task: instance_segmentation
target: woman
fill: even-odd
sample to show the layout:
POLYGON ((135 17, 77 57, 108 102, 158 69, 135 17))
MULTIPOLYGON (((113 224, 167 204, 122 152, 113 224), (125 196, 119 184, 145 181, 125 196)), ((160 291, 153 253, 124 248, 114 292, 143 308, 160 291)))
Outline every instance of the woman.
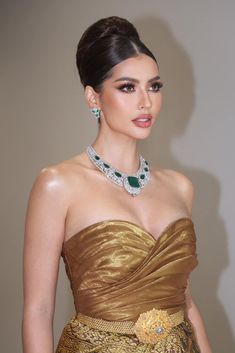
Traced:
POLYGON ((52 353, 54 348, 52 327, 59 262, 62 254, 73 293, 76 313, 65 326, 56 350, 57 353, 100 352, 130 352, 211 353, 202 319, 190 293, 188 278, 190 273, 197 264, 195 231, 191 217, 193 194, 193 184, 187 177, 176 171, 150 167, 147 162, 137 151, 137 140, 148 138, 161 108, 162 100, 160 73, 156 58, 141 41, 135 27, 125 19, 113 16, 97 21, 84 32, 77 49, 77 65, 87 104, 100 125, 96 140, 81 153, 68 160, 41 170, 34 183, 30 195, 26 218, 24 256, 24 302, 23 337, 24 353, 52 353))

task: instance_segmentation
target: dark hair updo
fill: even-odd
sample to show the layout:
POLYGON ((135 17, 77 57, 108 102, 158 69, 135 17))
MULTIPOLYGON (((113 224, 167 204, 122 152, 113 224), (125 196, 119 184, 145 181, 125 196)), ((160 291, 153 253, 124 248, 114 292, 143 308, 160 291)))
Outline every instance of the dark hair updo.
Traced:
POLYGON ((103 81, 111 76, 113 67, 124 60, 138 55, 143 53, 149 56, 157 63, 157 61, 151 52, 141 41, 138 33, 135 27, 126 19, 115 16, 111 16, 99 20, 86 29, 81 38, 78 44, 76 56, 76 62, 81 82, 84 88, 86 85, 90 85, 97 92, 101 91, 103 81))

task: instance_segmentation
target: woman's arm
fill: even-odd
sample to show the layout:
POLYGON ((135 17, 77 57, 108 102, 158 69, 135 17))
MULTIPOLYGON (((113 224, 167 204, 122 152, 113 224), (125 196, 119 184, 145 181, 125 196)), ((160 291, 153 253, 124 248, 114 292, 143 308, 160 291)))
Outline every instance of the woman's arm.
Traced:
MULTIPOLYGON (((189 284, 189 280, 188 283, 185 294, 186 296, 186 304, 188 317, 192 324, 195 332, 196 337, 201 353, 212 353, 211 347, 210 347, 206 333, 205 327, 200 313, 191 295, 189 284)), ((174 171, 174 174, 177 187, 181 194, 183 198, 186 207, 190 216, 192 216, 192 209, 194 197, 194 186, 192 182, 188 177, 181 173, 174 171)))
POLYGON ((24 246, 23 255, 23 280, 24 302, 23 310, 22 331, 23 353, 53 353, 54 348, 53 335, 53 322, 55 299, 61 248, 64 237, 64 227, 68 205, 68 198, 65 183, 62 177, 56 168, 50 167, 42 170, 37 177, 31 190, 26 214, 24 246))
POLYGON ((206 332, 204 323, 201 315, 192 297, 189 285, 189 281, 188 283, 185 294, 186 294, 186 302, 187 314, 190 321, 191 322, 195 332, 196 337, 201 353, 212 353, 212 350, 210 346, 206 332))

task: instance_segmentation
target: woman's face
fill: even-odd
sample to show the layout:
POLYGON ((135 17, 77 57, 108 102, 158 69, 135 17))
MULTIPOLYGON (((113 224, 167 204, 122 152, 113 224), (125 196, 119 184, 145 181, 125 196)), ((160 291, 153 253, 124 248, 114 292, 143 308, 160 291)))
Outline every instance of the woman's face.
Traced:
POLYGON ((101 116, 101 129, 110 129, 114 132, 123 134, 136 139, 144 139, 149 135, 152 127, 161 108, 162 102, 162 94, 160 91, 161 83, 158 68, 156 62, 150 57, 144 54, 141 54, 136 57, 126 59, 114 67, 112 76, 103 82, 103 88, 102 92, 99 96, 99 105, 102 111, 101 116))

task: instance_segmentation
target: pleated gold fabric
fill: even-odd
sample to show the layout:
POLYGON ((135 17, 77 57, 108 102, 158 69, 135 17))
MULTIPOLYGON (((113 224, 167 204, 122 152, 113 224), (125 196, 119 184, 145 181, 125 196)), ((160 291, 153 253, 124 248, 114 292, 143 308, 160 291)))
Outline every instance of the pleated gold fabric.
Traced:
MULTIPOLYGON (((109 321, 132 321, 136 322, 140 314, 154 308, 165 310, 170 314, 172 314, 185 309, 185 292, 188 276, 198 263, 196 253, 196 237, 193 223, 190 218, 182 217, 170 223, 164 230, 157 239, 143 228, 131 222, 122 220, 107 220, 96 223, 85 228, 73 236, 63 244, 62 255, 73 294, 76 313, 81 313, 88 316, 109 321)), ((191 324, 186 316, 183 322, 174 327, 165 341, 157 344, 147 344, 139 342, 136 336, 98 330, 80 322, 76 315, 66 324, 57 347, 56 353, 112 352, 116 353, 121 352, 197 353, 199 352, 191 324)))

